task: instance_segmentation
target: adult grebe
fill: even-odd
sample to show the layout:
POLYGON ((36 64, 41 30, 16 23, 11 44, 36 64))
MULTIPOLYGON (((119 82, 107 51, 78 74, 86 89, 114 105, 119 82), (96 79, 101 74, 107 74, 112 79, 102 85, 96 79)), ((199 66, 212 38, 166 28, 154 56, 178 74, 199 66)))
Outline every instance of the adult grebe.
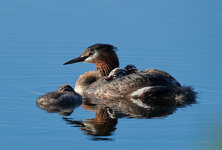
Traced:
MULTIPOLYGON (((78 62, 86 62, 96 64, 97 70, 95 71, 90 71, 81 75, 76 83, 75 91, 83 96, 89 97, 95 97, 109 99, 118 98, 131 99, 135 99, 139 98, 144 100, 149 103, 153 103, 153 98, 156 99, 170 99, 170 103, 182 105, 191 99, 192 102, 195 97, 195 92, 189 87, 181 86, 179 82, 166 72, 154 69, 148 69, 141 71, 136 71, 127 75, 125 75, 110 81, 106 80, 108 75, 111 71, 119 66, 119 61, 115 51, 117 48, 109 44, 95 44, 85 49, 83 53, 78 57, 67 62, 63 64, 65 65, 70 64, 78 62)), ((158 104, 163 102, 158 102, 158 100, 155 100, 155 104, 160 105, 158 104)))

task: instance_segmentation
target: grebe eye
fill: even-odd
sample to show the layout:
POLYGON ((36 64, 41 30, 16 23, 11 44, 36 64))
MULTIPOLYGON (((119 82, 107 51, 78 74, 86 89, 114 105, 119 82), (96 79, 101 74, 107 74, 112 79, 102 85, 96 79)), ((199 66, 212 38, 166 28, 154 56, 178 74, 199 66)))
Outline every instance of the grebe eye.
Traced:
POLYGON ((91 55, 95 54, 91 52, 90 55, 91 55))

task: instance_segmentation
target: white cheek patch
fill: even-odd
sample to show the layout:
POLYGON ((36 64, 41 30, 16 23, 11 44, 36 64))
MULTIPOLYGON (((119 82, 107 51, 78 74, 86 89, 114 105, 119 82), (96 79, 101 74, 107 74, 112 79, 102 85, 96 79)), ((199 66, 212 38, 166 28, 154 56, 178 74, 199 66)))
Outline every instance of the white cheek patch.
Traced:
POLYGON ((94 59, 92 58, 94 57, 90 56, 83 61, 88 62, 90 62, 94 59))
POLYGON ((99 55, 99 53, 97 52, 93 55, 92 55, 85 59, 85 62, 94 62, 98 59, 99 55))

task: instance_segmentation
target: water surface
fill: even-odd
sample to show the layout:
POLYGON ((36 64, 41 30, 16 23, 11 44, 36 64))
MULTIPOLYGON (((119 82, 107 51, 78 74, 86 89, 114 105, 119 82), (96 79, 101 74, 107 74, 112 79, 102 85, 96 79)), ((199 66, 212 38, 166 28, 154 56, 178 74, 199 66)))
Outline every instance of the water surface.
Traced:
POLYGON ((55 0, 34 0, 30 1, 20 0, 5 1, 1 0, 0 11, 1 24, 0 29, 0 76, 1 80, 0 93, 0 148, 5 150, 20 149, 73 149, 77 148, 86 149, 98 149, 98 145, 107 149, 169 149, 173 150, 202 149, 219 149, 221 145, 221 124, 222 104, 221 100, 222 92, 221 84, 222 64, 222 19, 222 2, 218 0, 211 1, 207 0, 202 1, 198 0, 194 1, 189 0, 183 1, 170 0, 150 1, 135 1, 131 0, 109 1, 98 0, 94 1, 80 0, 75 1, 67 0, 63 1, 55 0), (97 137, 85 134, 77 123, 95 118, 95 110, 79 106, 69 117, 63 117, 56 113, 47 113, 36 106, 35 102, 38 97, 48 92, 56 90, 60 85, 65 83, 73 86, 80 75, 87 71, 96 69, 94 65, 82 63, 66 66, 61 66, 64 62, 80 55, 83 49, 94 43, 110 43, 119 48, 118 52, 121 68, 130 63, 136 65, 139 69, 154 68, 167 71, 171 74, 183 85, 192 85, 198 94, 197 104, 178 109, 165 117, 159 117, 147 119, 131 119, 124 117, 119 119, 110 135, 105 137, 101 136, 97 137))

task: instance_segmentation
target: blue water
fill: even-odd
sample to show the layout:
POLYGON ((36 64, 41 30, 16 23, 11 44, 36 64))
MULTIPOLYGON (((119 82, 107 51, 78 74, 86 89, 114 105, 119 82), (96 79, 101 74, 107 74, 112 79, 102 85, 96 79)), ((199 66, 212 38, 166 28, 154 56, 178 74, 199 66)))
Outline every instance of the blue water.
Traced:
MULTIPOLYGON (((0 149, 8 150, 21 149, 43 149, 97 149, 101 147, 105 149, 151 149, 155 150, 164 149, 176 150, 207 149, 220 149, 222 137, 222 108, 221 98, 222 94, 222 79, 222 1, 216 0, 198 0, 194 1, 188 0, 158 0, 142 0, 138 1, 130 0, 108 1, 97 0, 93 1, 81 0, 66 0, 62 1, 56 0, 34 0, 30 1, 22 0, 0 0, 0 77, 1 81, 0 92, 0 149), (95 65, 82 63, 65 66, 61 65, 70 59, 80 55, 83 49, 95 43, 110 43, 119 48, 118 52, 121 68, 130 63, 136 65, 139 69, 154 68, 167 71, 175 77, 182 85, 192 85, 198 94, 197 103, 187 107, 179 108, 172 114, 164 117, 149 119, 137 119, 119 118, 114 130, 110 136, 100 138, 107 138, 110 140, 96 140, 92 135, 85 135, 81 128, 66 121, 58 113, 47 113, 35 105, 38 97, 48 92, 56 90, 63 83, 74 85, 80 75, 90 70, 95 70, 95 65)), ((95 118, 95 111, 86 109, 80 105, 71 116, 65 117, 71 120, 80 121, 95 118)))

